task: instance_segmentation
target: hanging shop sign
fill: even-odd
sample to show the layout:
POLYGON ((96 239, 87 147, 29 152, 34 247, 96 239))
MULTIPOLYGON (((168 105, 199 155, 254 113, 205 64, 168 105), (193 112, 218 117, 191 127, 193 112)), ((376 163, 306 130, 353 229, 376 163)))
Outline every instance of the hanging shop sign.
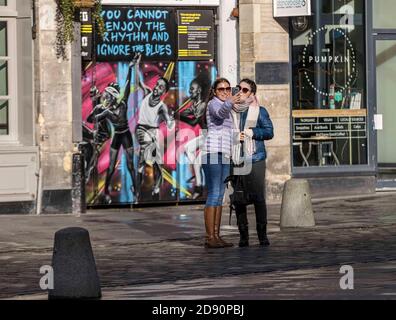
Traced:
POLYGON ((90 9, 80 9, 81 32, 81 55, 83 60, 88 61, 92 60, 92 56, 93 50, 92 51, 93 39, 93 31, 92 14, 90 9))
POLYGON ((220 6, 220 0, 102 0, 102 4, 107 5, 107 4, 112 5, 116 4, 119 5, 153 5, 158 6, 162 5, 169 6, 187 6, 191 5, 196 6, 220 6))
POLYGON ((105 24, 106 32, 103 38, 96 37, 96 53, 97 61, 120 61, 131 60, 136 53, 141 53, 144 60, 159 60, 163 61, 175 59, 176 55, 175 36, 175 11, 164 8, 142 8, 105 6, 102 14, 105 24))
POLYGON ((178 20, 178 56, 179 60, 214 60, 214 26, 213 11, 209 10, 180 10, 177 12, 178 20))
POLYGON ((309 0, 274 0, 273 3, 273 13, 274 17, 282 17, 303 16, 307 16, 311 15, 311 1, 309 0))

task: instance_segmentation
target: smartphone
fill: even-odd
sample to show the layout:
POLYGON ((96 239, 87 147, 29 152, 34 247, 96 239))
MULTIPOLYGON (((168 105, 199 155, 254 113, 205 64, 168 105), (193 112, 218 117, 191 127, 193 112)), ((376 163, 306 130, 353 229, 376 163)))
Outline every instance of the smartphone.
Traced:
POLYGON ((238 87, 232 87, 232 94, 233 96, 237 94, 240 90, 240 88, 238 87))

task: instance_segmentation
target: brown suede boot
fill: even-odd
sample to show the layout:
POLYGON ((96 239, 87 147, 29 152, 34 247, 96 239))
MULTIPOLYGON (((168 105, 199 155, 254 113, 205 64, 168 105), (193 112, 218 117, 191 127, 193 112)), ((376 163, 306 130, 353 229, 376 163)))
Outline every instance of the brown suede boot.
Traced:
POLYGON ((220 236, 221 217, 222 215, 222 206, 219 206, 215 207, 215 225, 214 229, 215 237, 219 243, 220 242, 223 246, 224 247, 231 247, 234 245, 231 243, 229 243, 223 240, 220 236))
POLYGON ((205 246, 207 248, 223 248, 223 245, 216 239, 215 234, 215 217, 216 207, 211 206, 209 207, 205 207, 204 211, 205 227, 206 231, 205 246))

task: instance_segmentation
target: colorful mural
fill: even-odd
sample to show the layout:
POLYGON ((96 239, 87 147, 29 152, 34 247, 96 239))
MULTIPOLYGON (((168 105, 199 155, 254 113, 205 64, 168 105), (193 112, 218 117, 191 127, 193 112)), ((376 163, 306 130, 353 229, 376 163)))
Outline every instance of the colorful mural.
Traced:
POLYGON ((201 62, 187 61, 178 63, 178 94, 179 108, 177 109, 178 121, 178 138, 179 146, 177 155, 180 186, 179 198, 183 200, 191 199, 196 200, 203 196, 204 177, 201 165, 200 150, 205 140, 204 130, 206 121, 205 116, 206 106, 210 90, 211 84, 216 78, 216 69, 212 62, 201 62), (188 192, 183 192, 184 188, 188 192))
POLYGON ((87 194, 88 205, 142 203, 164 201, 196 200, 203 197, 204 178, 200 164, 199 149, 204 137, 201 133, 209 88, 216 75, 216 69, 212 62, 163 62, 141 61, 141 56, 137 53, 131 62, 105 62, 88 65, 84 71, 82 81, 82 96, 83 102, 82 111, 87 194))

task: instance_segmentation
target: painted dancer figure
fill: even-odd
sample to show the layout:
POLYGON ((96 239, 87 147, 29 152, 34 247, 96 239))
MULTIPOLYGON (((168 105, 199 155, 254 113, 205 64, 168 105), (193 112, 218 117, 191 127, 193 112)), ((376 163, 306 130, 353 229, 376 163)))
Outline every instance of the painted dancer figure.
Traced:
POLYGON ((185 145, 184 151, 190 163, 193 167, 194 175, 191 179, 195 178, 196 185, 195 185, 192 198, 195 200, 203 194, 203 180, 201 170, 201 162, 200 151, 204 145, 206 136, 202 131, 206 128, 205 114, 207 102, 206 101, 208 90, 210 87, 210 79, 205 75, 200 75, 191 82, 189 91, 190 95, 189 100, 193 103, 179 114, 180 120, 188 124, 193 127, 200 123, 201 130, 199 135, 188 142, 185 145))
MULTIPOLYGON (((167 105, 161 100, 162 96, 169 91, 169 82, 166 78, 162 77, 158 79, 155 86, 152 90, 145 85, 139 69, 139 86, 144 90, 144 97, 141 103, 136 131, 137 138, 140 145, 139 162, 138 166, 139 182, 139 189, 142 182, 144 169, 146 164, 153 166, 154 172, 154 184, 152 194, 155 197, 159 197, 160 187, 163 181, 162 168, 162 156, 159 143, 159 127, 162 122, 166 122, 167 126, 170 131, 174 126, 174 121, 173 116, 170 115, 167 105)), ((140 61, 140 56, 138 61, 140 61)))
POLYGON ((129 68, 123 96, 122 97, 118 86, 108 86, 102 95, 102 104, 105 109, 103 112, 95 116, 96 120, 98 123, 104 119, 108 119, 114 127, 114 134, 111 145, 110 154, 110 164, 106 174, 105 191, 106 202, 111 204, 110 189, 110 185, 112 177, 114 173, 119 151, 122 146, 126 155, 127 163, 127 167, 132 180, 131 190, 135 198, 138 197, 136 185, 136 179, 133 161, 134 151, 132 135, 129 128, 127 113, 127 104, 130 93, 132 70, 137 61, 136 55, 134 59, 129 65, 129 68))
MULTIPOLYGON (((96 121, 96 116, 100 114, 106 110, 105 106, 100 102, 104 101, 104 96, 103 98, 96 86, 93 86, 90 90, 90 95, 93 107, 92 111, 87 118, 87 123, 93 123, 95 126, 92 132, 93 139, 92 143, 93 149, 91 157, 87 161, 87 168, 86 183, 90 180, 92 174, 96 168, 101 149, 104 144, 111 136, 111 131, 110 124, 106 118, 100 121, 96 121)), ((119 91, 119 85, 113 82, 108 85, 108 87, 113 87, 119 91)), ((84 126, 83 129, 86 130, 90 130, 84 126)))

